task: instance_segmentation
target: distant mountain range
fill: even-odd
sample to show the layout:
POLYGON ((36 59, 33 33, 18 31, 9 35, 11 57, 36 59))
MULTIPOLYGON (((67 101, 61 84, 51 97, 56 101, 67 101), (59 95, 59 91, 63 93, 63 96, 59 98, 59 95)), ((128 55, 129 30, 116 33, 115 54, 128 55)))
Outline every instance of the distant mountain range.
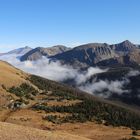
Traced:
POLYGON ((64 52, 70 50, 70 48, 68 48, 62 45, 59 45, 51 47, 48 48, 38 47, 34 49, 31 50, 21 57, 21 61, 24 61, 29 60, 34 61, 40 59, 44 56, 48 57, 53 56, 57 54, 63 53, 64 52))
POLYGON ((19 55, 23 55, 30 51, 31 50, 33 49, 27 46, 25 47, 19 48, 5 53, 0 53, 0 56, 5 55, 9 55, 14 54, 19 55))
POLYGON ((73 48, 69 48, 65 46, 61 45, 58 45, 51 47, 46 48, 42 47, 38 47, 34 49, 31 48, 27 46, 23 48, 16 49, 6 53, 1 53, 0 56, 7 55, 15 54, 20 56, 20 60, 23 61, 29 60, 31 61, 35 61, 41 59, 42 57, 46 57, 50 59, 52 61, 59 61, 63 64, 68 64, 74 67, 81 68, 85 68, 91 66, 109 67, 124 66, 132 66, 139 65, 140 63, 140 45, 138 45, 134 44, 127 40, 124 41, 120 43, 110 45, 106 43, 91 43, 78 46, 73 48))
POLYGON ((104 43, 92 43, 79 46, 72 49, 68 51, 51 57, 51 59, 58 60, 62 61, 63 63, 70 64, 76 66, 111 66, 132 65, 136 65, 140 63, 140 50, 138 46, 139 45, 136 45, 127 40, 118 44, 111 45, 104 43))
POLYGON ((30 50, 22 56, 20 60, 22 61, 31 60, 29 61, 34 61, 40 59, 44 56, 49 58, 50 60, 59 61, 64 64, 69 64, 75 67, 80 67, 80 68, 92 66, 101 66, 106 67, 118 66, 139 65, 140 63, 140 45, 138 45, 134 44, 127 40, 117 44, 110 45, 106 43, 92 43, 81 45, 77 47, 71 48, 71 49, 61 45, 56 46, 48 48, 44 48, 40 47, 33 49, 30 50))

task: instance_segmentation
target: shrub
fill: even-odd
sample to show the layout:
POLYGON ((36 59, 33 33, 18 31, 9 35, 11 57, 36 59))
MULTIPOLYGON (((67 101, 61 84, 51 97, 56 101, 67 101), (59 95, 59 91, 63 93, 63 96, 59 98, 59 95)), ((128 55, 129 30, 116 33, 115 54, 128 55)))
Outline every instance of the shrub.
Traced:
POLYGON ((132 133, 132 135, 137 136, 138 134, 136 130, 133 130, 132 133))
POLYGON ((14 86, 9 89, 8 92, 12 93, 19 97, 24 97, 28 99, 33 99, 32 95, 33 96, 37 96, 35 95, 39 92, 36 90, 31 86, 25 83, 24 83, 22 84, 18 87, 14 87, 14 86))

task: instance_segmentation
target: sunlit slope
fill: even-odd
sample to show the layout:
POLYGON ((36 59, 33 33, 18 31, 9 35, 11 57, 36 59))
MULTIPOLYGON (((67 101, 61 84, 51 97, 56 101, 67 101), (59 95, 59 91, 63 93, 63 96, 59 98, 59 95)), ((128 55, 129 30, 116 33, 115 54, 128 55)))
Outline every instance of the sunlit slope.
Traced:
POLYGON ((59 83, 40 77, 34 75, 30 75, 23 72, 19 70, 4 62, 0 62, 1 77, 0 86, 1 87, 0 94, 0 118, 1 124, 0 136, 5 138, 5 140, 9 140, 10 136, 14 139, 20 139, 22 135, 25 140, 28 135, 30 139, 39 137, 40 139, 46 137, 41 133, 46 132, 47 136, 52 135, 51 139, 57 140, 56 136, 60 134, 60 138, 66 139, 67 135, 69 137, 67 139, 75 139, 75 135, 73 138, 70 134, 77 135, 94 140, 96 139, 103 140, 110 138, 110 140, 116 140, 122 138, 123 136, 130 137, 132 133, 132 129, 140 129, 140 116, 132 110, 127 109, 122 106, 113 104, 102 99, 93 96, 86 93, 59 83), (28 134, 26 130, 21 131, 20 128, 25 129, 21 126, 31 127, 26 129, 31 130, 28 134), (9 124, 9 130, 5 122, 9 123, 14 124, 12 130, 9 124), (32 130, 32 128, 36 128, 47 131, 32 130), (34 131, 39 134, 34 136, 34 133, 30 133, 34 131), (9 131, 8 136, 7 134, 5 130, 9 131), (18 130, 16 129, 18 125, 20 126, 18 130), (14 133, 18 134, 13 136, 14 133))
POLYGON ((74 135, 76 136, 67 133, 63 133, 55 131, 53 132, 42 130, 37 129, 33 128, 26 127, 13 124, 6 123, 0 122, 0 140, 87 140, 89 139, 78 136, 74 135))
POLYGON ((6 86, 7 87, 9 87, 19 85, 24 82, 25 82, 25 78, 27 75, 21 71, 15 68, 9 64, 3 61, 0 61, 0 82, 1 86, 2 84, 6 86))
POLYGON ((8 105, 10 101, 11 100, 12 100, 10 96, 12 96, 7 92, 6 88, 10 88, 12 86, 17 86, 21 85, 21 84, 26 82, 26 80, 25 80, 27 76, 28 75, 23 72, 15 68, 6 62, 2 61, 0 61, 0 108, 5 105, 8 105))

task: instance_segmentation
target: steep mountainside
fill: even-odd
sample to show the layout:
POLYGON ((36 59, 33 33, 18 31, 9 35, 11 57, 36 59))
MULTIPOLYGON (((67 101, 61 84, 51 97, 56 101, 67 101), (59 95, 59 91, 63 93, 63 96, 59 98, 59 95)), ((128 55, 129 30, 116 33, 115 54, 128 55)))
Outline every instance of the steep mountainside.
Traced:
POLYGON ((140 49, 135 45, 127 40, 123 42, 118 44, 113 45, 109 45, 105 43, 103 44, 95 43, 82 45, 75 48, 66 52, 50 57, 51 58, 55 60, 59 60, 63 63, 68 64, 79 67, 94 66, 117 66, 134 65, 138 65, 140 62, 140 49), (136 56, 135 54, 136 52, 136 56))
MULTIPOLYGON (((97 74, 89 78, 84 84, 88 83, 89 84, 93 82, 94 79, 94 83, 103 83, 100 81, 105 81, 105 83, 109 84, 110 87, 104 87, 102 90, 100 89, 95 92, 94 90, 94 94, 98 95, 107 96, 107 98, 111 100, 115 100, 121 102, 129 104, 127 105, 138 106, 140 110, 140 69, 139 67, 135 68, 124 67, 120 67, 118 68, 113 68, 109 70, 108 71, 103 73, 97 74), (115 85, 118 85, 120 82, 120 87, 116 88, 115 85), (111 89, 112 87, 112 91, 111 89)), ((94 84, 93 85, 94 87, 94 84)))
POLYGON ((111 49, 108 44, 102 44, 94 43, 92 44, 88 44, 77 47, 64 53, 56 55, 57 56, 55 56, 51 58, 55 58, 55 59, 64 61, 66 63, 75 64, 88 65, 92 66, 101 61, 107 59, 114 57, 115 57, 115 55, 113 51, 111 49))
POLYGON ((34 61, 32 60, 37 60, 42 58, 42 56, 48 56, 46 57, 50 56, 62 53, 70 49, 66 47, 61 45, 56 45, 58 46, 54 46, 49 48, 45 48, 39 47, 32 50, 27 53, 21 57, 21 61, 29 60, 34 61))
POLYGON ((95 95, 96 96, 105 98, 108 100, 119 101, 120 103, 124 103, 130 105, 128 106, 136 107, 140 109, 140 67, 138 66, 136 67, 116 67, 110 68, 106 71, 101 73, 91 75, 88 79, 87 77, 86 80, 79 84, 77 82, 75 79, 76 78, 70 78, 63 81, 63 83, 68 84, 66 85, 71 85, 72 87, 76 87, 84 91, 90 92, 90 93, 95 95))
MULTIPOLYGON (((134 67, 139 65, 140 63, 140 49, 136 48, 128 52, 124 55, 123 56, 121 52, 121 55, 118 57, 116 57, 104 60, 97 63, 97 66, 112 67, 123 66, 127 66, 134 67)), ((119 51, 118 53, 120 53, 119 51)))
POLYGON ((19 70, 4 62, 0 61, 0 101, 0 121, 23 125, 51 131, 56 130, 78 135, 83 136, 87 138, 94 139, 93 134, 89 135, 85 135, 88 129, 94 130, 98 128, 102 128, 101 130, 99 129, 96 133, 96 139, 102 131, 107 133, 105 133, 98 138, 104 140, 108 137, 111 140, 116 140, 122 138, 122 136, 130 137, 132 130, 128 128, 140 129, 140 116, 139 112, 133 111, 127 107, 120 105, 115 104, 95 97, 86 93, 59 83, 52 81, 36 76, 27 74, 19 70), (124 129, 119 126, 130 127, 124 129), (109 132, 114 130, 114 134, 109 132), (118 136, 117 131, 120 132, 118 136), (113 125, 116 129, 112 128, 113 125), (82 133, 78 131, 83 131, 82 133), (81 126, 83 126, 81 130, 81 126))

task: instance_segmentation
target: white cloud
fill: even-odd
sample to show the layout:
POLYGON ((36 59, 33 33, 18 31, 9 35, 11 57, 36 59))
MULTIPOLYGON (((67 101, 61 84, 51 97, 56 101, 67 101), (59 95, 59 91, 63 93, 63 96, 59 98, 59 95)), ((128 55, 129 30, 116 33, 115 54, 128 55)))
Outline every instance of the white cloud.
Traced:
POLYGON ((6 56, 1 56, 0 59, 4 60, 10 63, 16 67, 25 71, 26 72, 44 77, 52 80, 61 82, 68 79, 74 79, 76 83, 77 88, 78 88, 84 91, 91 93, 91 94, 100 93, 99 96, 103 96, 106 97, 110 96, 112 92, 114 93, 121 94, 125 92, 130 92, 128 91, 123 89, 124 85, 127 83, 129 83, 128 77, 137 75, 140 73, 137 71, 130 71, 124 79, 120 81, 116 80, 116 81, 101 80, 97 81, 96 78, 93 78, 92 82, 90 84, 88 81, 90 77, 98 73, 101 73, 107 71, 107 69, 105 70, 95 67, 94 68, 92 67, 89 68, 85 71, 81 72, 77 69, 74 69, 72 66, 68 65, 62 65, 59 61, 55 62, 50 61, 48 58, 44 57, 40 60, 36 61, 30 61, 20 62, 20 60, 16 58, 20 56, 14 55, 4 55, 6 56))
POLYGON ((129 77, 136 76, 140 74, 140 71, 136 70, 132 70, 126 75, 129 77))
POLYGON ((59 62, 51 62, 48 58, 44 57, 40 60, 36 61, 28 61, 20 62, 20 60, 16 58, 20 56, 16 55, 3 55, 5 56, 1 56, 0 59, 4 60, 8 62, 16 67, 21 69, 29 73, 38 75, 44 77, 48 78, 49 79, 57 81, 61 81, 73 78, 77 82, 77 86, 78 85, 83 82, 84 82, 92 75, 98 73, 104 72, 106 70, 102 70, 98 68, 89 68, 87 71, 83 72, 79 72, 78 69, 74 69, 72 66, 68 65, 60 65, 62 64, 58 61, 59 62))
POLYGON ((94 94, 99 93, 96 95, 101 96, 106 98, 109 97, 112 93, 121 94, 125 92, 129 92, 130 91, 126 90, 123 89, 124 85, 125 84, 129 83, 129 80, 127 79, 125 79, 121 81, 115 80, 117 81, 112 81, 104 80, 106 81, 101 80, 97 82, 93 81, 92 83, 88 83, 83 86, 79 87, 80 89, 88 92, 93 94, 96 93, 94 94))

